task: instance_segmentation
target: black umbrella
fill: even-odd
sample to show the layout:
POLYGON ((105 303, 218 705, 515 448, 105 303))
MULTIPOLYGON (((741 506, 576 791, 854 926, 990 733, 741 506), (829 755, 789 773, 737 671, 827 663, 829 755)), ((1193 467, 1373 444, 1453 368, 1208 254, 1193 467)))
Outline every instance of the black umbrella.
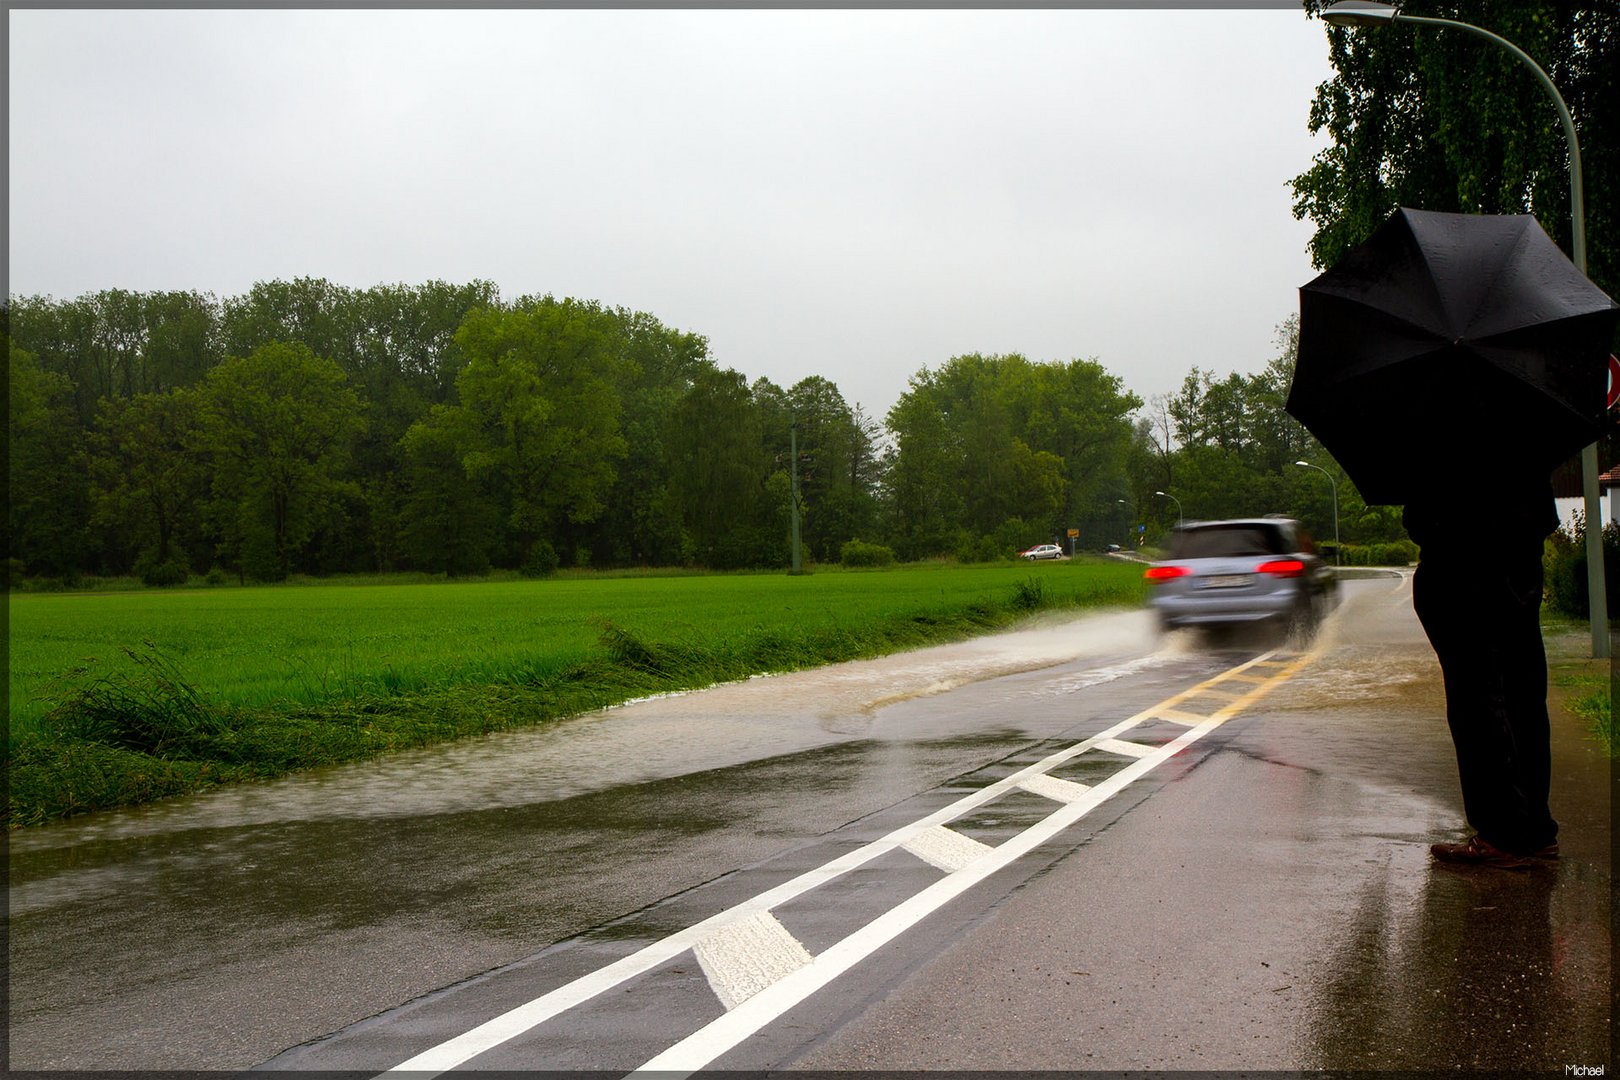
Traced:
POLYGON ((1435 213, 1403 208, 1329 270, 1301 288, 1297 369, 1286 406, 1342 465, 1368 503, 1404 503, 1416 492, 1454 490, 1467 475, 1505 470, 1542 477, 1600 435, 1604 421, 1607 366, 1620 308, 1573 266, 1531 215, 1500 216, 1435 213))

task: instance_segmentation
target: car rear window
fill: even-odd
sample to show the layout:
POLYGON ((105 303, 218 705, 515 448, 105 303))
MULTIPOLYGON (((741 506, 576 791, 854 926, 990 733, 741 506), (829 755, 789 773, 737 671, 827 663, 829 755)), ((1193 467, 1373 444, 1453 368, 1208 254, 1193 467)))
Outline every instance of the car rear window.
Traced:
POLYGON ((1176 559, 1246 556, 1279 555, 1288 553, 1282 529, 1262 524, 1246 523, 1214 525, 1182 530, 1173 533, 1169 545, 1169 556, 1176 559))

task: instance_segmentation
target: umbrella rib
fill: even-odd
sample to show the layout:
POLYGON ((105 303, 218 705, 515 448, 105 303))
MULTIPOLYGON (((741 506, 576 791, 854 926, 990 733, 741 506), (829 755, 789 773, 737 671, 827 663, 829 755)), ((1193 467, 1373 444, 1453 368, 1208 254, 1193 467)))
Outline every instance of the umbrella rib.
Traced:
POLYGON ((1423 268, 1423 280, 1428 288, 1427 300, 1432 311, 1440 313, 1445 320, 1448 333, 1442 339, 1449 343, 1456 339, 1456 330, 1451 320, 1453 315, 1445 301, 1445 294, 1441 287, 1430 257, 1431 251, 1419 234, 1419 225, 1427 219, 1426 211, 1414 213, 1404 209, 1397 212, 1405 218, 1406 235, 1423 268))
MULTIPOLYGON (((1490 274, 1488 283, 1481 293, 1481 298, 1470 313, 1468 323, 1459 333, 1459 339, 1466 339, 1482 317, 1499 314, 1490 302, 1496 291, 1499 283, 1510 268, 1516 267, 1525 248, 1534 238, 1534 234, 1529 227, 1532 217, 1526 214, 1511 249, 1504 258, 1500 259, 1490 274)), ((1527 321, 1510 329, 1516 330, 1535 323, 1527 321)))
MULTIPOLYGON (((1453 344, 1452 338, 1412 320, 1395 314, 1375 303, 1339 292, 1319 291, 1315 292, 1318 302, 1325 300, 1354 306, 1384 321, 1390 326, 1410 333, 1414 341, 1432 344, 1436 349, 1453 344)), ((1370 364, 1365 370, 1373 370, 1388 363, 1400 362, 1406 356, 1392 356, 1370 364)))

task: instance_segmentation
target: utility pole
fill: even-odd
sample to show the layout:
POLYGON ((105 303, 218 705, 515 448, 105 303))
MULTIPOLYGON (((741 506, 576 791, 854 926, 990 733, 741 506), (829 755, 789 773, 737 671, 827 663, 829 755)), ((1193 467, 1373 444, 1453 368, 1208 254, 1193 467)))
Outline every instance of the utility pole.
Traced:
POLYGON ((791 486, 791 529, 792 557, 791 574, 798 575, 803 573, 801 549, 799 500, 799 471, 796 438, 798 421, 794 420, 790 428, 791 486))

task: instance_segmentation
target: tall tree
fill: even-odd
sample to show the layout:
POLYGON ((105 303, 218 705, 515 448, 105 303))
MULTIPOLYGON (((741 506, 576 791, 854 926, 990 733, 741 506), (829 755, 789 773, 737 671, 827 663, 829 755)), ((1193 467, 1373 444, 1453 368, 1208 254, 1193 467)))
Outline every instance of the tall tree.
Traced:
POLYGON ((365 542, 376 570, 392 569, 403 554, 400 535, 405 526, 403 505, 407 472, 420 478, 421 461, 405 463, 403 441, 406 431, 435 405, 447 403, 454 397, 454 380, 465 362, 454 336, 469 312, 496 305, 499 297, 493 284, 477 281, 461 286, 433 280, 420 286, 380 285, 353 294, 333 293, 336 300, 348 310, 355 347, 345 371, 365 404, 367 428, 356 448, 356 464, 365 510, 365 542))
POLYGON ((775 468, 765 455, 758 407, 744 376, 734 370, 709 368, 698 372, 689 391, 675 404, 662 439, 668 455, 672 498, 683 521, 685 554, 696 561, 708 566, 747 565, 754 561, 745 547, 755 538, 749 529, 757 517, 765 477, 775 468))
POLYGON ((227 551, 233 552, 243 573, 263 580, 284 579, 340 495, 352 485, 345 473, 354 441, 365 428, 359 399, 335 361, 317 357, 303 344, 270 343, 256 347, 248 357, 230 359, 209 373, 201 387, 198 446, 207 454, 212 468, 212 526, 227 551))
POLYGON ((802 512, 802 535, 804 546, 814 560, 835 561, 842 545, 859 531, 859 519, 871 496, 854 484, 858 469, 854 459, 861 450, 855 415, 834 383, 822 376, 810 376, 797 382, 787 393, 797 434, 799 489, 802 512))
POLYGON ((621 364, 616 368, 622 409, 621 428, 626 444, 625 457, 618 463, 616 480, 605 501, 611 509, 587 529, 578 530, 597 561, 613 565, 671 564, 681 562, 681 514, 671 501, 668 456, 665 445, 666 428, 672 411, 700 374, 713 368, 704 337, 666 327, 650 314, 615 308, 621 364))
POLYGON ((142 554, 158 565, 178 558, 177 539, 196 532, 192 512, 204 494, 206 478, 196 447, 199 425, 196 394, 182 388, 162 394, 141 394, 127 400, 104 400, 98 431, 92 438, 96 524, 124 540, 123 554, 142 554))
POLYGON ((400 479, 399 554, 415 569, 452 576, 483 573, 489 569, 501 535, 502 519, 488 473, 467 474, 455 428, 442 423, 422 422, 413 425, 402 439, 405 465, 400 479))
POLYGON ((1036 364, 1017 354, 996 357, 971 354, 954 358, 936 371, 919 372, 888 418, 897 445, 890 480, 906 554, 933 553, 951 536, 959 548, 964 531, 969 540, 1033 532, 1035 538, 1051 538, 1068 526, 1095 533, 1100 529, 1096 519, 1114 516, 1131 430, 1128 414, 1141 403, 1091 360, 1036 364))
POLYGON ((521 300, 515 310, 481 309, 469 314, 456 336, 467 362, 457 379, 458 404, 435 406, 425 423, 444 427, 459 448, 460 461, 469 476, 492 485, 502 499, 514 557, 526 561, 541 542, 550 546, 563 522, 592 522, 602 513, 626 447, 619 425, 620 403, 615 384, 621 357, 615 320, 593 303, 545 298, 521 300))
POLYGON ((8 553, 27 573, 73 578, 84 568, 89 512, 87 460, 83 434, 75 418, 73 386, 64 374, 42 370, 34 355, 8 339, 8 375, 7 390, 9 487, 8 500, 8 553))
MULTIPOLYGON (((1295 216, 1317 224, 1310 251, 1317 266, 1329 266, 1401 205, 1454 213, 1535 213, 1550 235, 1568 250, 1570 232, 1568 163, 1564 136, 1550 97, 1521 61, 1498 46, 1464 30, 1413 25, 1378 28, 1326 28, 1335 77, 1318 88, 1308 119, 1312 133, 1326 133, 1332 142, 1293 183, 1295 216)), ((1566 0, 1432 0, 1402 7, 1414 14, 1465 21, 1500 34, 1534 57, 1559 88, 1575 119, 1584 166, 1590 277, 1613 295, 1620 286, 1620 205, 1620 6, 1610 0, 1581 3, 1566 0)), ((1308 16, 1318 16, 1324 0, 1305 0, 1308 16)))

